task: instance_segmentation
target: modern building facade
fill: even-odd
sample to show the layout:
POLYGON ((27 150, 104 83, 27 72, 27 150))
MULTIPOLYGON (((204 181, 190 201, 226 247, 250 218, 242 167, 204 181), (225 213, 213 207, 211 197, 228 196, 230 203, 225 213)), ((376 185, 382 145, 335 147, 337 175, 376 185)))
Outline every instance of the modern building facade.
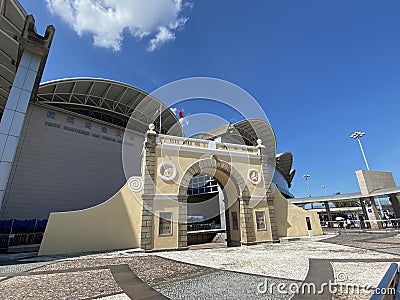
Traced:
MULTIPOLYGON (((82 78, 62 80, 41 84, 36 95, 29 104, 21 136, 1 207, 0 219, 27 219, 34 218, 47 219, 50 212, 83 209, 99 204, 110 197, 123 186, 126 181, 122 160, 122 143, 127 122, 132 113, 146 97, 146 111, 135 111, 135 122, 130 122, 130 128, 126 141, 138 157, 130 161, 129 176, 140 174, 140 156, 144 139, 145 123, 150 121, 147 116, 164 106, 159 101, 148 97, 146 93, 128 85, 107 80, 82 78), (29 189, 20 187, 29 186, 29 189)), ((172 125, 179 129, 177 120, 173 113, 165 108, 163 125, 168 131, 172 125)), ((181 131, 176 131, 177 136, 182 135, 181 131)))

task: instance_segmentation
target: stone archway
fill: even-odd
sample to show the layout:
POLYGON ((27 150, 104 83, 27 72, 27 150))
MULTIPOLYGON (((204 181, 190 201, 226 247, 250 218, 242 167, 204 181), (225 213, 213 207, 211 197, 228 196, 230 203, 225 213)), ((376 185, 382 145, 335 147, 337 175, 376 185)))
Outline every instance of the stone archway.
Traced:
MULTIPOLYGON (((253 244, 255 240, 252 212, 249 204, 250 200, 250 193, 245 181, 239 172, 235 168, 225 161, 218 159, 215 155, 211 155, 211 157, 209 158, 199 160, 192 164, 185 172, 181 178, 179 185, 178 200, 179 205, 178 234, 178 246, 179 248, 187 246, 187 202, 188 196, 187 192, 190 181, 193 176, 203 173, 212 176, 225 188, 228 184, 232 191, 233 187, 236 193, 234 201, 238 201, 240 213, 239 212, 240 219, 239 229, 240 231, 240 243, 246 245, 253 244)), ((229 246, 229 227, 229 214, 227 214, 226 220, 227 226, 228 244, 229 246)))

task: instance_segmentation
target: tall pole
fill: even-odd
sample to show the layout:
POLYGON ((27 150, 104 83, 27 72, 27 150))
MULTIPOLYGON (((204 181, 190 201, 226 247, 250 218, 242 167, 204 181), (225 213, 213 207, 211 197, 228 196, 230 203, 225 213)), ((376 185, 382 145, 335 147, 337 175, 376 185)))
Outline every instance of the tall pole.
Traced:
POLYGON ((321 188, 324 189, 324 196, 328 195, 327 194, 327 185, 322 185, 321 188))
MULTIPOLYGON (((368 171, 370 170, 366 157, 365 153, 364 152, 360 138, 364 136, 365 134, 365 132, 357 132, 357 131, 350 135, 350 138, 357 139, 359 144, 360 149, 362 153, 366 166, 368 171)), ((383 212, 380 200, 380 198, 377 198, 377 199, 378 204, 380 211, 381 218, 383 216, 383 212)))
POLYGON ((350 138, 357 139, 359 144, 360 149, 368 171, 369 170, 370 170, 365 154, 360 138, 364 136, 365 134, 365 132, 354 132, 351 136, 350 134, 350 138))
POLYGON ((308 196, 311 197, 311 193, 309 184, 308 179, 310 176, 309 174, 305 174, 304 176, 303 174, 303 178, 305 178, 308 191, 308 196))
POLYGON ((359 137, 357 138, 362 154, 368 171, 369 170, 370 170, 366 157, 364 152, 360 138, 359 137))
POLYGON ((162 105, 160 102, 159 114, 160 112, 159 119, 159 134, 162 134, 161 130, 162 128, 162 115, 161 117, 162 111, 162 105))

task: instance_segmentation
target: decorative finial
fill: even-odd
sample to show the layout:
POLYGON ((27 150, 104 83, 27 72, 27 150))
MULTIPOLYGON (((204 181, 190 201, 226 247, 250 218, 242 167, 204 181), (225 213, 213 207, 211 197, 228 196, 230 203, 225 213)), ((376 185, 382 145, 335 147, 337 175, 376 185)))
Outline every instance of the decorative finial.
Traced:
POLYGON ((257 139, 257 143, 259 147, 260 146, 262 145, 262 140, 261 139, 257 139))
POLYGON ((157 133, 153 130, 155 129, 155 125, 152 123, 148 125, 149 130, 147 131, 150 133, 157 133))

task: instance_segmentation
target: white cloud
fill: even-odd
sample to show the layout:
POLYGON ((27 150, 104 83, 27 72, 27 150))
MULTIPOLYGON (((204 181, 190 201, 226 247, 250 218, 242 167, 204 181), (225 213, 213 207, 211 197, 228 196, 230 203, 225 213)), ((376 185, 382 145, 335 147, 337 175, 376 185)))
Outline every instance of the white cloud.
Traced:
POLYGON ((164 26, 160 26, 162 27, 159 27, 158 32, 155 37, 151 39, 148 47, 147 50, 151 52, 152 51, 153 51, 161 45, 166 42, 170 40, 174 40, 175 39, 175 35, 171 30, 164 26))
POLYGON ((194 3, 190 2, 185 2, 184 6, 190 9, 192 9, 194 7, 194 3))
POLYGON ((148 50, 153 51, 163 44, 168 41, 174 40, 176 31, 182 30, 188 19, 187 17, 182 17, 182 10, 187 7, 191 8, 191 4, 185 3, 183 5, 183 0, 46 0, 48 9, 54 14, 59 16, 62 20, 69 24, 78 35, 89 34, 93 36, 94 45, 119 51, 121 47, 123 39, 123 33, 128 32, 137 39, 149 38, 148 50))

